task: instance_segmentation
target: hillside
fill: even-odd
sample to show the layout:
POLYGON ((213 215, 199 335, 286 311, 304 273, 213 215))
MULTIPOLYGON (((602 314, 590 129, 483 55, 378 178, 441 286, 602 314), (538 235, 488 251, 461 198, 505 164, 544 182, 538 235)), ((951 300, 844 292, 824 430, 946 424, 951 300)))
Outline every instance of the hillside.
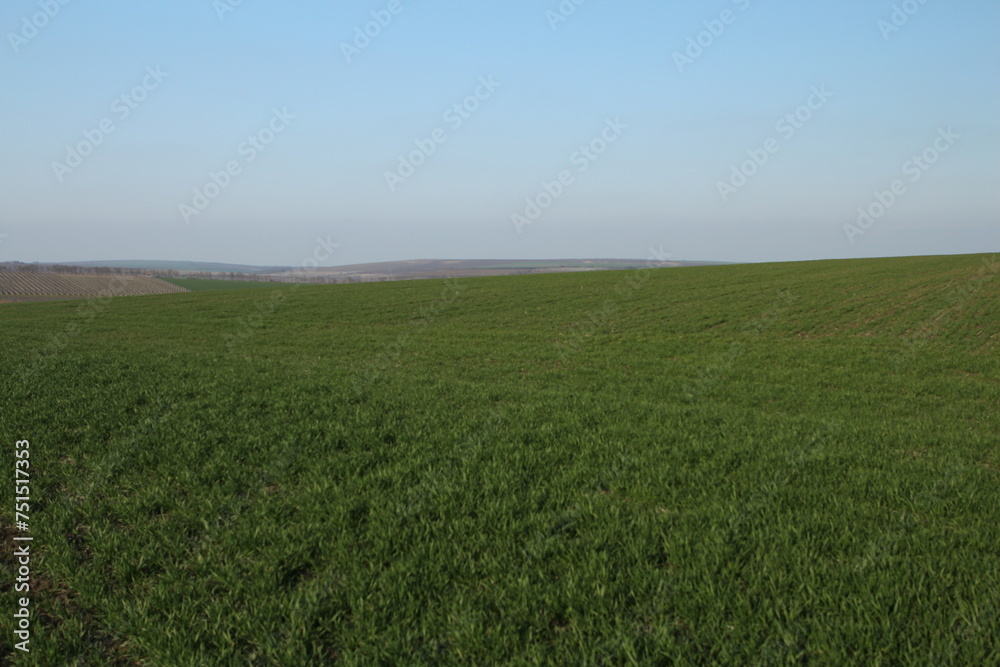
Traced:
POLYGON ((141 269, 155 271, 202 272, 263 274, 287 270, 287 267, 273 267, 213 262, 155 260, 105 260, 103 261, 91 261, 69 262, 64 264, 71 266, 79 266, 93 268, 104 267, 141 269))
POLYGON ((49 296, 72 297, 109 297, 175 293, 188 291, 183 288, 153 277, 124 275, 41 273, 0 270, 0 301, 10 297, 42 297, 49 296))
POLYGON ((164 277, 175 277, 179 274, 202 278, 211 275, 228 278, 233 274, 246 274, 277 281, 326 282, 364 282, 461 277, 474 277, 584 271, 634 269, 643 267, 694 266, 721 264, 711 262, 626 259, 547 259, 525 260, 497 259, 420 259, 331 266, 313 266, 308 261, 302 266, 259 266, 183 261, 128 260, 71 262, 61 266, 108 267, 150 270, 164 277))
MULTIPOLYGON (((265 664, 802 664, 990 664, 1000 652, 1000 349, 1000 259, 971 255, 596 272, 189 293, 113 299, 102 311, 84 316, 73 302, 5 305, 0 333, 0 399, 6 440, 30 439, 35 602, 40 613, 32 639, 40 663, 265 664)), ((6 540, 2 559, 5 575, 16 566, 6 540)), ((13 615, 13 595, 0 600, 0 614, 13 615)))
MULTIPOLYGON (((588 271, 636 269, 647 266, 654 268, 692 266, 711 264, 706 262, 662 261, 627 259, 544 259, 540 260, 480 259, 421 259, 413 260, 368 263, 316 268, 308 273, 320 276, 329 276, 344 280, 374 281, 497 276, 588 271)), ((294 274, 297 269, 289 269, 294 274)))

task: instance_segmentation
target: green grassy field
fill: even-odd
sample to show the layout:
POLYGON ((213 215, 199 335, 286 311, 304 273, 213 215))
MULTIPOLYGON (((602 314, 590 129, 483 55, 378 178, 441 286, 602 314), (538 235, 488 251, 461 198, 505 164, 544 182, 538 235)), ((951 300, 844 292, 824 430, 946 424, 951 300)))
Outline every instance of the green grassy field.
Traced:
POLYGON ((240 281, 205 279, 189 279, 163 278, 164 281, 184 288, 192 292, 228 290, 269 288, 288 286, 287 284, 270 282, 254 281, 240 281))
MULTIPOLYGON (((261 665, 354 664, 735 664, 982 665, 1000 662, 1000 263, 990 255, 730 266, 328 286, 119 298, 91 317, 74 302, 4 305, 0 347, 3 433, 12 470, 16 438, 31 441, 32 655, 37 664, 261 665)), ((15 568, 8 536, 4 536, 4 582, 15 568)), ((15 595, 5 586, 0 613, 11 619, 15 595)), ((3 520, 13 520, 11 487, 3 520)))

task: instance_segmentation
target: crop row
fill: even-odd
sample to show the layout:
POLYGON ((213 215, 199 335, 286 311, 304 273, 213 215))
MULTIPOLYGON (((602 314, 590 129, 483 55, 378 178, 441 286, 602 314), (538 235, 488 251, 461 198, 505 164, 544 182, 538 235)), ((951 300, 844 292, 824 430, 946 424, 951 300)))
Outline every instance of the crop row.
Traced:
POLYGON ((188 291, 183 288, 153 277, 112 275, 35 273, 0 271, 0 295, 30 296, 124 296, 174 293, 188 291))

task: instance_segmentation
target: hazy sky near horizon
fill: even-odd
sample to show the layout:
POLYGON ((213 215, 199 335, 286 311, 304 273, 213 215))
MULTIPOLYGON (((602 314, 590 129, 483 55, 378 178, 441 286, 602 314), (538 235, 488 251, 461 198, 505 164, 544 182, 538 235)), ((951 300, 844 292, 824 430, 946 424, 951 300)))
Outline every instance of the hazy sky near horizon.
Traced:
POLYGON ((756 261, 997 251, 1000 247, 1000 38, 1000 4, 993 0, 841 0, 837 2, 554 0, 463 3, 434 0, 319 1, 183 0, 177 2, 8 0, 0 10, 4 42, 0 59, 0 198, 0 260, 170 259, 292 266, 317 253, 318 239, 339 244, 324 265, 420 258, 647 258, 651 248, 680 260, 756 261))

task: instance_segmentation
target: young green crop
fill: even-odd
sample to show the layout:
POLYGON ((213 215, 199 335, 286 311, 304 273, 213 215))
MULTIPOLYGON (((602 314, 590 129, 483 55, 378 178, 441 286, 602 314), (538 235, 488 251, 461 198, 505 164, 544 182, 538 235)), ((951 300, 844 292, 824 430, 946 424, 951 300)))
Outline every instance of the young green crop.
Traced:
MULTIPOLYGON (((15 438, 32 442, 34 657, 41 664, 495 664, 991 664, 1000 650, 1000 403, 998 263, 991 255, 771 264, 302 287, 120 298, 91 318, 71 302, 3 306, 0 342, 4 436, 12 462, 15 438), (48 340, 76 325, 57 347, 48 340)), ((11 619, 15 604, 11 592, 0 597, 0 613, 11 619)), ((4 577, 14 568, 5 538, 4 577)))
POLYGON ((191 292, 213 291, 226 290, 271 288, 287 286, 287 283, 278 283, 266 281, 245 281, 206 279, 165 278, 164 281, 182 287, 191 292))

